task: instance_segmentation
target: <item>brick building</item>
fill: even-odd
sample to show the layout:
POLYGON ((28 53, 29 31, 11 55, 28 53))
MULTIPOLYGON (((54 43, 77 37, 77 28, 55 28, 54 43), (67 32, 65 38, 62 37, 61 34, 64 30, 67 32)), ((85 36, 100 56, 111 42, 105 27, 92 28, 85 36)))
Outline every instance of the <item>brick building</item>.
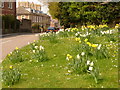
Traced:
MULTIPOLYGON (((3 13, 0 13, 2 15, 10 15, 8 14, 16 16, 16 2, 1 2, 0 5, 0 11, 3 13)), ((14 1, 15 1, 16 0, 14 0, 14 1)))

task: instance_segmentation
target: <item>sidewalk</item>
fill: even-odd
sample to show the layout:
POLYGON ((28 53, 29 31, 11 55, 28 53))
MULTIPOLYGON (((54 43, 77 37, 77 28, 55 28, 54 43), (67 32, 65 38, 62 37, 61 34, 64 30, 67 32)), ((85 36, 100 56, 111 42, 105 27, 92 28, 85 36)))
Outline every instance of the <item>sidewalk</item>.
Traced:
POLYGON ((36 33, 29 33, 26 32, 22 33, 16 33, 4 34, 0 35, 0 38, 8 37, 13 36, 21 35, 26 34, 24 35, 29 34, 38 34, 36 33))

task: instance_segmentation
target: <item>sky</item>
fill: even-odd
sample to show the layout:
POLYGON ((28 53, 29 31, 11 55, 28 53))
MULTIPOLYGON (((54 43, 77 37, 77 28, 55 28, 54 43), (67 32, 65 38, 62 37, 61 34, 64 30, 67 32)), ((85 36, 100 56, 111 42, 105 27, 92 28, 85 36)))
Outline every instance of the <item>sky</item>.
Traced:
MULTIPOLYGON (((32 2, 36 4, 40 4, 41 6, 41 11, 43 11, 45 13, 50 14, 48 12, 49 8, 48 10, 48 5, 44 2, 42 2, 43 0, 16 0, 16 2, 26 2, 24 1, 32 2), (40 1, 41 1, 41 2, 40 2, 40 1)), ((18 6, 18 5, 17 4, 17 6, 18 6)))

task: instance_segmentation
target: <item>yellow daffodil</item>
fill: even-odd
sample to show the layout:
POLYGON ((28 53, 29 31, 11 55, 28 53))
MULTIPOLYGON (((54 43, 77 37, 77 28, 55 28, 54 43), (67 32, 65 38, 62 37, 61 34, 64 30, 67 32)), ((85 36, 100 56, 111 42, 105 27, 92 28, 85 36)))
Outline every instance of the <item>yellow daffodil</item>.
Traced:
POLYGON ((13 66, 11 65, 8 67, 11 69, 13 69, 13 66))
POLYGON ((69 59, 72 59, 72 56, 69 56, 69 59))
POLYGON ((86 43, 90 46, 91 46, 93 45, 89 42, 86 43))
POLYGON ((80 41, 80 38, 75 38, 76 41, 80 41))
POLYGON ((96 44, 92 44, 92 47, 97 47, 97 45, 96 44))
POLYGON ((73 58, 72 57, 70 54, 69 54, 67 54, 67 58, 68 60, 73 58))
POLYGON ((18 50, 20 48, 16 47, 15 49, 18 50))
POLYGON ((67 57, 71 56, 69 55, 71 54, 67 54, 67 57))
POLYGON ((11 54, 8 54, 8 56, 11 56, 11 54))
POLYGON ((83 41, 87 42, 89 40, 87 38, 83 41))
POLYGON ((81 43, 81 41, 78 42, 81 43))

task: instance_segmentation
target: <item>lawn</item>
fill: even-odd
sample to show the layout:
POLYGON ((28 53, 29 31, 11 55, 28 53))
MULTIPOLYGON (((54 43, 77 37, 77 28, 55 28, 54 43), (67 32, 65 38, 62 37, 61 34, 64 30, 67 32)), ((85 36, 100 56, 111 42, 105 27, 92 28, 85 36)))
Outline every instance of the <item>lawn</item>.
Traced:
MULTIPOLYGON (((19 69, 19 73, 20 77, 18 78, 19 80, 14 83, 10 84, 9 83, 12 77, 6 74, 4 74, 9 80, 7 81, 6 78, 3 82, 3 88, 55 88, 118 88, 118 54, 117 56, 118 49, 117 51, 118 40, 117 35, 118 37, 117 30, 118 29, 114 29, 115 32, 111 34, 102 34, 104 35, 94 32, 90 31, 91 33, 92 34, 85 37, 82 37, 75 35, 78 31, 83 32, 85 32, 80 29, 75 30, 75 28, 72 29, 64 31, 66 32, 62 32, 55 34, 48 34, 44 36, 40 36, 40 40, 34 42, 20 49, 16 48, 17 49, 12 52, 13 53, 8 55, 2 63, 3 67, 3 72, 7 72, 11 71, 15 69, 19 69), (84 52, 87 57, 92 63, 93 60, 95 67, 93 68, 97 67, 99 69, 94 69, 99 71, 96 77, 93 77, 95 76, 91 74, 92 70, 85 69, 84 70, 85 66, 75 68, 69 66, 73 64, 72 61, 76 60, 76 57, 79 53, 80 59, 81 57, 84 62, 85 57, 80 53, 84 52), (97 46, 93 47, 87 46, 86 41, 88 41, 95 44, 102 44, 101 48, 104 47, 106 51, 107 50, 104 56, 104 57, 99 58, 99 55, 95 57, 96 53, 96 50, 97 46), (39 54, 35 56, 35 52, 36 54, 39 47, 40 46, 44 47, 44 51, 38 53, 43 53, 45 54, 44 58, 40 59, 39 54), (88 52, 90 51, 88 50, 92 50, 92 54, 88 52), (88 49, 83 48, 85 45, 88 49), (98 78, 97 79, 97 83, 96 83, 95 78, 98 78), (35 49, 35 46, 39 46, 37 47, 35 49), (78 39, 76 38, 80 38, 80 40, 78 39), (82 68, 84 69, 82 72, 82 68), (7 82, 5 85, 5 81, 7 82), (107 52, 108 55, 106 55, 107 52), (65 58, 68 57, 68 59, 65 58), (78 71, 81 70, 81 72, 78 71), (37 51, 32 51, 35 50, 37 51), (17 55, 19 56, 14 56, 17 55)), ((88 60, 85 60, 85 63, 87 63, 88 60)), ((110 28, 106 30, 110 30, 112 28, 110 28)), ((82 63, 81 63, 81 64, 86 65, 82 63)))

